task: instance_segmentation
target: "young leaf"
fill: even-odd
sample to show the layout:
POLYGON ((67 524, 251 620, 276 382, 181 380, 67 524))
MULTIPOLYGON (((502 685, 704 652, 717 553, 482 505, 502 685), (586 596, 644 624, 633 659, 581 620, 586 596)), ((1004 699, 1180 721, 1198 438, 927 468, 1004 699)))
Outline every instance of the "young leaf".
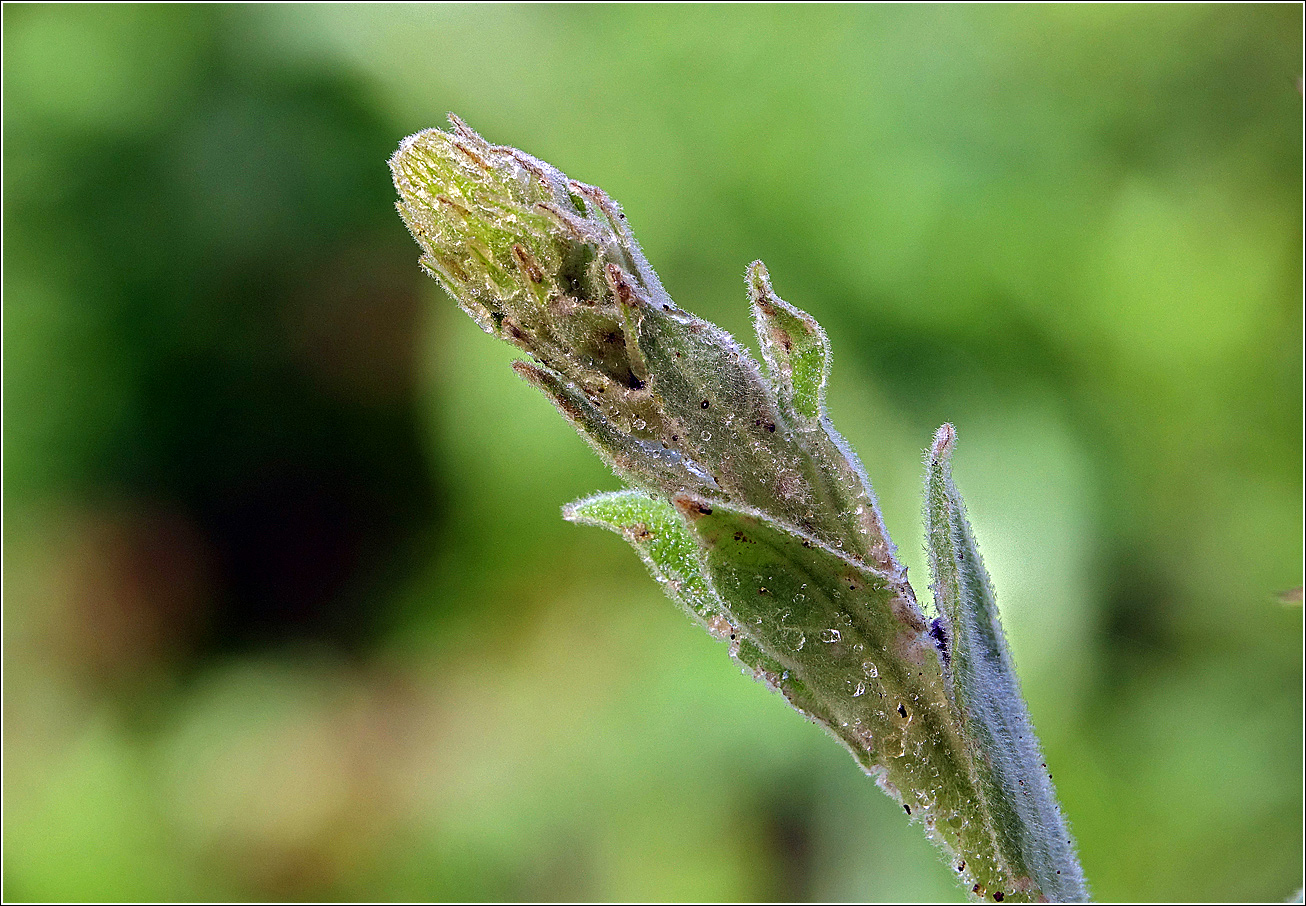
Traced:
POLYGON ((634 491, 623 491, 595 495, 568 505, 563 510, 564 518, 577 523, 595 525, 616 532, 628 541, 669 596, 717 639, 730 642, 730 653, 757 677, 776 689, 781 681, 783 667, 730 621, 726 608, 701 571, 698 546, 674 508, 665 500, 634 491))
POLYGON ((1023 699, 1001 625, 992 587, 967 519, 964 504, 952 479, 950 460, 956 441, 953 427, 945 423, 936 434, 928 459, 926 486, 927 537, 936 606, 945 624, 949 647, 948 692, 966 736, 966 743, 992 818, 998 847, 1014 873, 1028 877, 1035 889, 1053 901, 1085 901, 1088 897, 1085 882, 1023 699))
POLYGON ((706 628, 719 632, 724 615, 724 607, 701 573, 697 546, 673 507, 665 500, 634 491, 622 491, 595 495, 565 506, 562 515, 569 521, 603 527, 622 535, 632 546, 670 597, 682 606, 690 616, 706 628))
POLYGON ((590 399, 550 368, 537 364, 518 361, 512 365, 518 374, 540 389, 614 470, 633 484, 670 493, 686 488, 698 488, 704 493, 720 490, 715 481, 698 465, 674 449, 624 432, 604 415, 590 399))
POLYGON ((760 260, 749 266, 747 275, 752 302, 755 326, 770 377, 782 404, 797 422, 811 429, 825 414, 825 389, 829 369, 830 351, 827 336, 815 319, 786 302, 773 292, 768 271, 760 260))

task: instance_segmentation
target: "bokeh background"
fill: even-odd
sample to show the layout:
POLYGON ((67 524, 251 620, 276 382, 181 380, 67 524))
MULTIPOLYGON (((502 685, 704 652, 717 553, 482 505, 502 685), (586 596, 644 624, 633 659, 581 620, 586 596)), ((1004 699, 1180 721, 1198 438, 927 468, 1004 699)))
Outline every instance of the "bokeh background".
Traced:
POLYGON ((1302 11, 1297 5, 1020 7, 4 6, 4 892, 6 899, 960 899, 933 848, 834 742, 733 666, 726 652, 664 600, 620 538, 562 522, 560 504, 618 484, 547 404, 508 370, 512 352, 480 333, 416 266, 417 251, 395 214, 386 161, 402 136, 458 113, 491 140, 519 146, 616 196, 678 303, 747 338, 743 267, 765 258, 781 295, 819 317, 835 345, 832 416, 864 458, 889 525, 925 596, 920 510, 921 452, 941 421, 958 425, 956 472, 993 575, 1027 696, 1095 892, 1101 899, 1280 900, 1302 884, 1302 611, 1282 594, 1302 583, 1302 11))

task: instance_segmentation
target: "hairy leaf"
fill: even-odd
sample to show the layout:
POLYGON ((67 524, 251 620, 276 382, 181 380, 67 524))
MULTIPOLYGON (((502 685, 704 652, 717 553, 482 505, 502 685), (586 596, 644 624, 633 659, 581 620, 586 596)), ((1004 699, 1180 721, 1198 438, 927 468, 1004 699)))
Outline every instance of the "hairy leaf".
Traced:
POLYGON ((950 424, 938 430, 928 458, 926 486, 927 537, 936 606, 946 627, 943 631, 949 645, 948 689, 992 819, 998 847, 1013 871, 1030 878, 1034 888, 1055 901, 1087 901, 1087 891, 1071 837, 1056 800, 1052 782, 1024 702, 1001 625, 991 582, 980 556, 961 497, 952 479, 950 461, 956 434, 950 424))

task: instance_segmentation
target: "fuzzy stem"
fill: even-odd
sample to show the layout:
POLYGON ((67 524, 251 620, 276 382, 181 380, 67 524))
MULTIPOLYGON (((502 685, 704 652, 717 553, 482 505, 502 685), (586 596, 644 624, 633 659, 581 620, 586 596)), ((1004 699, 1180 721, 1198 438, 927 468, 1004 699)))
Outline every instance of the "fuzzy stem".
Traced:
POLYGON ((422 248, 422 264, 485 331, 515 345, 533 358, 513 367, 546 395, 632 490, 594 497, 566 507, 565 518, 616 530, 631 544, 672 598, 715 636, 729 641, 731 653, 804 715, 826 728, 936 842, 969 892, 991 900, 1080 899, 1084 889, 1070 844, 1044 838, 1065 833, 1049 784, 1023 773, 1039 755, 977 556, 946 466, 950 433, 935 445, 928 489, 931 547, 942 611, 959 631, 950 657, 945 635, 922 614, 883 523, 864 469, 828 419, 824 403, 831 344, 814 318, 779 298, 761 261, 750 266, 746 279, 766 371, 723 330, 675 307, 640 250, 618 205, 604 194, 513 148, 491 145, 454 117, 452 132, 428 130, 405 139, 390 162, 403 219, 422 248), (1021 789, 1027 782, 1042 792, 1028 802, 1021 789))

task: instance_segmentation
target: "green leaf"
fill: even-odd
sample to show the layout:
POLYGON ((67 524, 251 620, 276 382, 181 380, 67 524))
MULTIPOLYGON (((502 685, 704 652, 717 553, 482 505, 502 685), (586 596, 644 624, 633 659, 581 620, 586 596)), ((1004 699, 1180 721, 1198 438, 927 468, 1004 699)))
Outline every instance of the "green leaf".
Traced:
POLYGON ((755 326, 769 374, 782 404, 798 424, 812 429, 825 414, 825 390, 830 364, 829 343, 824 331, 813 317, 786 302, 773 292, 768 271, 760 260, 750 265, 747 276, 751 295, 755 326))
POLYGON ((717 638, 730 643, 730 653, 757 677, 775 688, 783 668, 732 623, 720 599, 702 572, 697 545, 682 519, 666 500, 627 490, 596 495, 565 506, 562 515, 570 521, 606 528, 619 534, 629 542, 668 595, 697 622, 717 638))
MULTIPOLYGON (((836 541, 837 548, 888 573, 903 575, 895 549, 884 526, 871 485, 858 458, 830 422, 825 407, 825 389, 833 357, 826 334, 814 318, 780 298, 773 290, 766 266, 759 260, 750 265, 747 275, 755 328, 771 380, 784 412, 795 426, 794 441, 802 448, 810 483, 818 492, 819 510, 837 516, 842 522, 842 535, 860 542, 847 547, 836 541)), ((808 523, 798 522, 797 526, 810 530, 808 523)))
POLYGON ((960 495, 952 479, 950 460, 955 443, 954 427, 944 424, 936 434, 928 459, 926 486, 927 537, 936 606, 944 623, 950 654, 947 672, 949 696, 966 733, 966 743, 989 811, 1001 855, 1015 873, 1028 877, 1034 889, 1053 901, 1084 901, 1089 897, 1070 833, 1056 801, 1054 789, 1025 705, 1001 625, 989 575, 982 562, 960 495))
POLYGON ((692 460, 675 450, 653 441, 644 440, 622 430, 586 396, 553 370, 538 364, 519 361, 512 364, 517 373, 544 393, 618 475, 643 488, 658 489, 671 493, 684 488, 696 488, 705 493, 719 489, 711 476, 692 460))
POLYGON ((635 491, 627 490, 600 494, 571 503, 562 509, 564 518, 575 523, 599 526, 618 533, 629 542, 670 597, 684 608, 689 615, 706 628, 720 631, 718 621, 724 618, 724 609, 715 593, 702 575, 698 560, 698 548, 676 511, 666 500, 635 491))
POLYGON ((938 652, 909 587, 763 515, 682 494, 673 500, 702 549, 703 566, 731 623, 782 669, 774 684, 796 708, 829 731, 929 835, 945 850, 955 871, 972 888, 1017 902, 1032 892, 1026 879, 1012 871, 996 847, 990 814, 976 784, 976 773, 947 696, 938 652))

